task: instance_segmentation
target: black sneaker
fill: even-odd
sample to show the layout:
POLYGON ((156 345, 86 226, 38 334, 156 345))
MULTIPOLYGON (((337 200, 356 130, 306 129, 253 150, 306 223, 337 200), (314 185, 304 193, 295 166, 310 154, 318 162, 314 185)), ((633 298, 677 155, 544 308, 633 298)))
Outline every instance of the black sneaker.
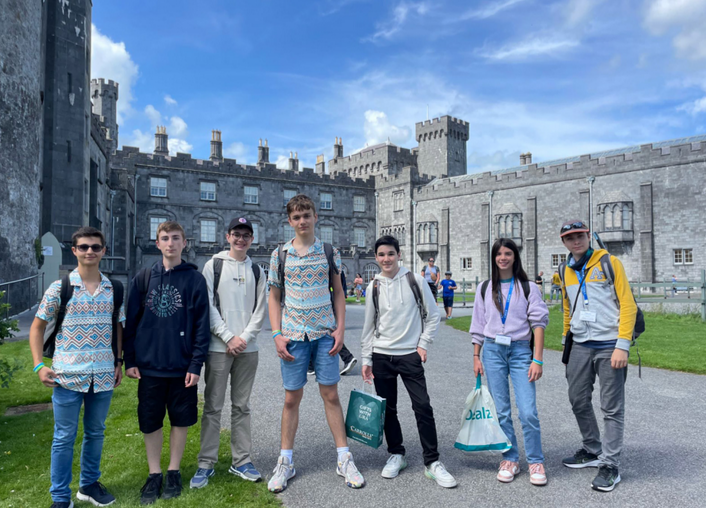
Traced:
POLYGON ((115 501, 115 497, 109 493, 104 485, 98 481, 85 487, 80 487, 76 497, 80 500, 90 502, 95 506, 102 507, 112 505, 115 501))
POLYGON ((566 458, 562 460, 563 465, 570 468, 577 468, 598 467, 600 463, 597 455, 590 453, 584 449, 580 449, 571 457, 566 458))
POLYGON ((182 484, 181 475, 179 470, 167 470, 166 483, 161 496, 161 499, 169 499, 177 497, 181 495, 182 491, 182 484))
POLYGON ((357 364, 357 360, 355 357, 351 358, 349 362, 345 363, 344 366, 340 372, 340 375, 345 375, 353 369, 353 367, 357 364))
POLYGON ((144 505, 153 504, 159 497, 162 487, 163 477, 162 473, 149 474, 147 481, 141 489, 141 494, 140 503, 144 505))
POLYGON ((599 472, 592 482, 592 489, 599 491, 608 492, 612 491, 621 480, 618 469, 617 467, 606 465, 601 465, 599 468, 599 472))
POLYGON ((74 508, 74 504, 72 500, 68 502, 53 502, 50 508, 74 508))

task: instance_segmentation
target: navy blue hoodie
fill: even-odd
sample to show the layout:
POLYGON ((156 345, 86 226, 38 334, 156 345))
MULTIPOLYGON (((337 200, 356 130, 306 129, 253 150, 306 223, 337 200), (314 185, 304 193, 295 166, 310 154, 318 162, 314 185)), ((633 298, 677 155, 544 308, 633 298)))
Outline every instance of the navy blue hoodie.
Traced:
POLYGON ((167 272, 160 260, 152 266, 143 315, 138 324, 137 320, 141 305, 137 277, 132 280, 130 286, 123 346, 126 369, 138 366, 141 375, 160 377, 182 377, 189 373, 200 375, 202 366, 207 356, 210 340, 210 326, 208 292, 205 280, 195 264, 183 262, 167 272))

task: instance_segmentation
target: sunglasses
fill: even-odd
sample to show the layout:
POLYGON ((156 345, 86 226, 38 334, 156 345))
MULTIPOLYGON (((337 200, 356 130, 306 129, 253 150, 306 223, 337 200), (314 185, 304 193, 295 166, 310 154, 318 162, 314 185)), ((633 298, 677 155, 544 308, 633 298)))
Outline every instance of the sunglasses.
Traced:
POLYGON ((76 249, 80 251, 85 253, 86 252, 90 249, 94 252, 100 252, 104 247, 103 245, 99 244, 91 244, 93 245, 85 244, 80 244, 76 246, 76 249))
POLYGON ((564 225, 561 229, 561 233, 563 233, 576 229, 588 229, 586 225, 582 222, 575 222, 573 223, 564 225))

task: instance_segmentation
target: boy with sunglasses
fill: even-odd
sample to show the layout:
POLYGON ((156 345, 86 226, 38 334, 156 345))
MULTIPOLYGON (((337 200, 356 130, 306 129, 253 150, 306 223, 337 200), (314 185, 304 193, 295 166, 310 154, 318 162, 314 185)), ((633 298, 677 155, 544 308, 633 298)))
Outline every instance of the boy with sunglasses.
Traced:
POLYGON ((207 486, 209 478, 215 474, 214 467, 218 459, 221 424, 221 415, 230 376, 231 420, 231 447, 232 461, 229 472, 246 480, 255 482, 261 480, 261 475, 251 461, 251 420, 249 403, 258 364, 258 348, 256 340, 264 322, 266 302, 266 277, 247 255, 248 250, 254 241, 254 231, 251 221, 241 217, 230 222, 226 236, 230 249, 216 254, 204 265, 203 272, 209 292, 211 338, 205 370, 205 400, 202 418, 201 447, 198 457, 198 468, 190 483, 191 488, 201 488, 207 486))
POLYGON ((571 405, 582 435, 582 447, 574 455, 562 461, 565 466, 571 468, 599 467, 599 471, 592 483, 592 489, 605 492, 612 491, 621 480, 618 469, 624 434, 624 386, 627 374, 628 355, 636 320, 637 308, 622 263, 604 249, 593 250, 590 246, 590 231, 583 221, 571 220, 561 226, 560 237, 570 253, 565 266, 560 267, 564 305, 563 345, 570 354, 566 370, 571 405), (604 423, 604 434, 602 440, 594 412, 591 397, 596 376, 600 378, 600 400, 604 423), (609 284, 600 259, 607 255, 614 272, 613 285, 609 284), (567 334, 570 330, 572 337, 567 343, 567 334))
MULTIPOLYGON (((30 345, 36 372, 43 385, 53 388, 52 402, 55 423, 51 454, 51 484, 52 508, 72 508, 71 491, 73 452, 82 404, 84 408, 83 424, 84 434, 81 450, 81 469, 77 499, 91 502, 94 506, 109 506, 116 500, 100 482, 100 464, 104 439, 105 424, 114 388, 120 385, 122 378, 122 358, 115 358, 113 350, 113 324, 114 285, 98 268, 105 251, 105 238, 101 231, 91 227, 82 227, 72 235, 72 251, 78 262, 78 267, 70 273, 68 281, 74 290, 67 303, 63 320, 55 338, 55 349, 51 367, 45 366, 42 360, 46 325, 55 325, 60 312, 62 287, 62 281, 53 282, 45 293, 30 330, 30 345)), ((122 350, 122 325, 117 326, 117 352, 122 350)), ((125 322, 124 308, 120 308, 118 322, 125 322)))

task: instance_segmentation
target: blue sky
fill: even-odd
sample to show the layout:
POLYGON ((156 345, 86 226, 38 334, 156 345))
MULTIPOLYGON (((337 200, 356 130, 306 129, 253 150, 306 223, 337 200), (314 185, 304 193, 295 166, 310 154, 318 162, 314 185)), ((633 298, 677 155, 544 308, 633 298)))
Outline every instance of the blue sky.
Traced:
POLYGON ((295 150, 305 167, 313 167, 318 153, 331 159, 335 136, 343 137, 345 154, 387 139, 406 147, 414 147, 414 122, 441 115, 448 114, 471 122, 468 150, 469 173, 518 165, 520 152, 532 151, 535 162, 624 146, 706 133, 706 0, 573 0, 554 2, 534 0, 422 1, 376 0, 141 1, 123 0, 119 2, 94 2, 92 76, 120 81, 120 143, 152 151, 155 125, 167 125, 172 150, 187 151, 197 158, 209 158, 211 129, 221 129, 225 154, 249 165, 256 162, 258 138, 268 138, 271 162, 281 161, 295 150))

